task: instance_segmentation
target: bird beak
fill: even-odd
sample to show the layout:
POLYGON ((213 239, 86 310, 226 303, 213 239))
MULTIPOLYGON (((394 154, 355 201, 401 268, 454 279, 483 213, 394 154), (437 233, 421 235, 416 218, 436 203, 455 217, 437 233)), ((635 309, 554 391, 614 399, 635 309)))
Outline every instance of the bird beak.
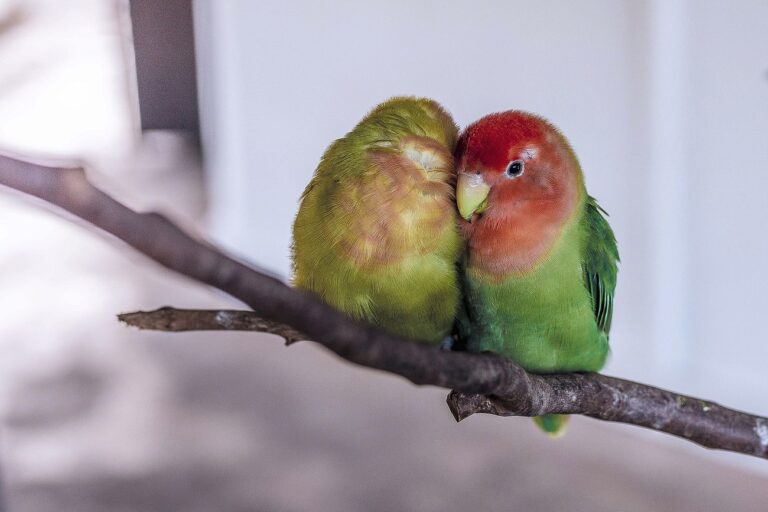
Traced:
POLYGON ((472 215, 476 213, 482 213, 487 207, 487 198, 490 191, 490 187, 484 180, 481 174, 469 174, 463 173, 459 173, 456 187, 456 197, 458 209, 462 218, 471 222, 472 215))

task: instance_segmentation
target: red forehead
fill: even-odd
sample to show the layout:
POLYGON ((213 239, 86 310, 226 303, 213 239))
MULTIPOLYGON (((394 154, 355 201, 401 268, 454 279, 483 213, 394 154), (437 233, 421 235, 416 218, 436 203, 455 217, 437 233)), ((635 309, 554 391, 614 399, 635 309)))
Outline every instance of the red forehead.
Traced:
POLYGON ((534 115, 519 111, 508 111, 489 115, 467 127, 458 144, 456 152, 459 158, 464 156, 467 162, 478 163, 488 167, 498 168, 505 167, 509 160, 509 149, 522 149, 528 145, 536 145, 541 149, 549 132, 555 129, 544 120, 534 115))

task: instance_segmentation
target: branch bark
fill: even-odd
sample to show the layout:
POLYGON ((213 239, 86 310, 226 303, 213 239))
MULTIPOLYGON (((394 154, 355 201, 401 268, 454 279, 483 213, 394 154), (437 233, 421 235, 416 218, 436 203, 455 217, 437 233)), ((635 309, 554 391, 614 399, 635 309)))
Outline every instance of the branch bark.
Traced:
POLYGON ((166 306, 155 310, 124 313, 118 315, 118 320, 130 326, 145 330, 151 330, 173 332, 206 331, 226 330, 233 331, 252 331, 277 335, 283 338, 288 345, 308 338, 289 326, 261 318, 252 311, 242 310, 202 310, 180 309, 166 306))
POLYGON ((165 217, 154 213, 136 213, 89 184, 83 169, 48 167, 0 156, 0 184, 36 197, 63 209, 111 234, 162 265, 181 274, 224 291, 251 307, 255 315, 269 321, 290 326, 350 362, 400 375, 418 385, 431 385, 454 389, 447 400, 458 421, 475 413, 530 416, 552 413, 581 414, 600 419, 638 425, 681 437, 706 447, 733 451, 768 459, 768 419, 726 408, 713 403, 644 385, 597 374, 530 375, 511 361, 495 355, 451 352, 401 339, 352 320, 313 297, 290 287, 263 272, 248 267, 209 244, 182 231, 165 217))

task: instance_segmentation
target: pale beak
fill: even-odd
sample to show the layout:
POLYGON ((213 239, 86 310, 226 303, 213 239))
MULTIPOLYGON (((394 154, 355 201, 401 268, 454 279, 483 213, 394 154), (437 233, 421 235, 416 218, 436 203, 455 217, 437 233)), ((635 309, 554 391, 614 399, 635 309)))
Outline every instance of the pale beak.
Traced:
POLYGON ((490 187, 484 180, 481 174, 475 174, 459 173, 456 188, 456 197, 458 209, 461 217, 471 222, 472 215, 476 213, 482 213, 487 207, 487 198, 490 191, 490 187))

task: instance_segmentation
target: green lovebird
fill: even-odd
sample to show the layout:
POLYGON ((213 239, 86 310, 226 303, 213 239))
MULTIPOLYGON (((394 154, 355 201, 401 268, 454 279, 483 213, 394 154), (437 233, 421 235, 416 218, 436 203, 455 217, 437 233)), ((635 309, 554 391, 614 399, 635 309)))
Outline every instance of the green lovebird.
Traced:
MULTIPOLYGON (((619 257, 614 235, 595 199, 587 194, 580 165, 568 141, 552 124, 537 116, 517 110, 487 116, 467 127, 458 141, 456 151, 457 186, 456 195, 462 232, 467 244, 462 267, 464 295, 462 318, 458 322, 460 333, 470 351, 493 351, 509 358, 532 373, 590 372, 602 369, 609 351, 609 338, 619 257)), ((562 432, 567 416, 548 415, 534 419, 541 428, 553 435, 562 432)))
POLYGON ((434 100, 399 96, 382 103, 357 124, 354 129, 327 149, 311 181, 304 192, 293 229, 293 284, 312 293, 342 312, 377 326, 391 333, 418 341, 437 344, 450 336, 459 302, 457 264, 462 246, 454 198, 454 167, 453 152, 459 131, 450 115, 434 100))

